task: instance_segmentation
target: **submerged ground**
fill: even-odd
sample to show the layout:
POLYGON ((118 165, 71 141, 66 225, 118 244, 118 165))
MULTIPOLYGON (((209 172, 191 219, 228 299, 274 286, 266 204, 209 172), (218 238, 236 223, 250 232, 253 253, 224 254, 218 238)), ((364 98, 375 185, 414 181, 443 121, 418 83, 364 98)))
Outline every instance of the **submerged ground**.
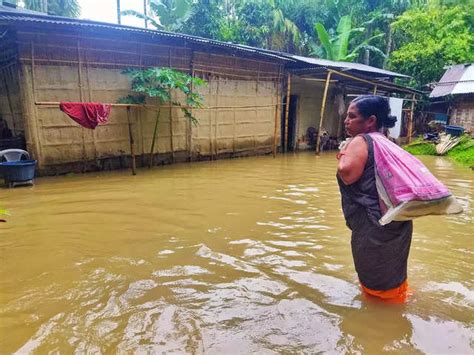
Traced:
POLYGON ((405 305, 388 305, 368 300, 360 294, 350 252, 349 233, 343 221, 335 175, 336 160, 332 152, 316 158, 312 153, 293 155, 177 165, 141 171, 134 177, 127 172, 119 172, 37 179, 34 188, 0 189, 0 201, 12 214, 0 228, 0 347, 2 353, 37 351, 86 352, 135 352, 260 353, 287 352, 375 353, 400 351, 414 353, 472 353, 474 292, 473 287, 473 172, 443 157, 421 157, 427 166, 451 189, 465 208, 464 213, 456 216, 427 217, 417 220, 409 263, 409 280, 413 295, 405 305))

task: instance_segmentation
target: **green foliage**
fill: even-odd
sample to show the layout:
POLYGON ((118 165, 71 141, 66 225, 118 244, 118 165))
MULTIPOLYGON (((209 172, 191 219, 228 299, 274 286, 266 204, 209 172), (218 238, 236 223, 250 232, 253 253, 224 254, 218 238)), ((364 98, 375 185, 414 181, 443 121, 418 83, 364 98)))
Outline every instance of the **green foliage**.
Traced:
POLYGON ((454 160, 468 167, 474 168, 474 139, 471 139, 468 135, 464 135, 460 143, 457 145, 446 154, 454 160))
MULTIPOLYGON (((24 0, 23 2, 26 9, 47 13, 51 15, 62 16, 67 17, 78 18, 81 12, 81 8, 78 0, 24 0)), ((10 1, 17 4, 20 2, 18 1, 10 1)))
POLYGON ((127 10, 121 11, 121 14, 127 16, 134 16, 149 21, 154 28, 173 32, 181 30, 186 22, 192 15, 192 0, 150 0, 150 15, 145 15, 142 13, 132 10, 127 10))
POLYGON ((413 77, 410 84, 416 87, 421 87, 426 84, 440 79, 445 70, 446 65, 469 62, 474 61, 474 37, 467 10, 463 7, 456 6, 451 8, 441 7, 417 8, 407 11, 392 24, 396 41, 399 45, 397 49, 392 52, 389 63, 391 69, 407 74, 413 77))
POLYGON ((432 143, 424 141, 421 139, 415 141, 410 144, 403 147, 405 150, 414 155, 437 155, 435 145, 432 143))
POLYGON ((220 39, 221 28, 224 21, 225 15, 223 8, 220 5, 220 0, 197 0, 193 2, 192 7, 191 15, 186 22, 186 25, 181 28, 181 31, 192 35, 214 39, 220 39))
POLYGON ((197 78, 173 69, 153 67, 141 70, 139 69, 127 69, 122 72, 131 78, 131 90, 139 95, 129 95, 119 100, 120 103, 144 103, 146 97, 157 98, 161 104, 170 103, 176 106, 180 107, 186 118, 190 119, 195 125, 198 122, 189 109, 192 108, 199 108, 203 106, 203 99, 201 95, 193 91, 191 88, 201 86, 206 83, 203 79, 197 78), (185 95, 185 102, 173 101, 171 95, 171 91, 179 91, 185 95))

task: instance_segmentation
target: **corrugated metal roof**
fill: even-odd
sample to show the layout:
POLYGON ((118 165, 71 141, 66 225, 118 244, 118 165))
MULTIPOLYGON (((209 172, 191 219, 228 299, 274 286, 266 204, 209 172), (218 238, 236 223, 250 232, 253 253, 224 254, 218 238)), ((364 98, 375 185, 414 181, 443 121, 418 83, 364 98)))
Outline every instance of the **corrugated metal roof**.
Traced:
POLYGON ((136 27, 79 19, 48 15, 42 13, 27 11, 23 9, 13 9, 6 6, 0 5, 0 24, 13 24, 18 25, 18 23, 34 23, 56 25, 75 26, 79 28, 87 28, 115 30, 133 33, 144 34, 166 38, 183 40, 200 45, 206 45, 212 47, 234 50, 242 52, 287 62, 297 62, 291 56, 278 54, 277 52, 268 51, 253 47, 218 41, 201 37, 177 33, 158 30, 147 29, 136 27))
POLYGON ((283 61, 289 63, 296 67, 327 68, 333 68, 341 70, 349 71, 354 74, 361 74, 377 78, 390 77, 408 78, 408 76, 390 71, 362 64, 356 63, 342 62, 298 56, 282 52, 258 48, 245 45, 219 41, 185 34, 114 24, 80 19, 69 18, 49 15, 23 9, 15 9, 5 6, 0 5, 0 23, 15 24, 22 23, 34 23, 54 25, 75 26, 79 28, 106 29, 140 34, 144 34, 166 38, 181 40, 203 46, 239 51, 243 53, 265 57, 268 59, 283 61))
POLYGON ((354 71, 371 75, 376 74, 380 74, 380 76, 395 77, 405 78, 409 78, 409 76, 402 74, 366 65, 358 63, 347 62, 326 60, 327 59, 312 58, 294 55, 291 56, 291 57, 301 62, 313 65, 318 66, 329 68, 340 69, 354 71))
POLYGON ((431 93, 429 98, 434 98, 441 97, 449 95, 466 94, 474 93, 474 64, 459 64, 451 67, 446 71, 431 93))

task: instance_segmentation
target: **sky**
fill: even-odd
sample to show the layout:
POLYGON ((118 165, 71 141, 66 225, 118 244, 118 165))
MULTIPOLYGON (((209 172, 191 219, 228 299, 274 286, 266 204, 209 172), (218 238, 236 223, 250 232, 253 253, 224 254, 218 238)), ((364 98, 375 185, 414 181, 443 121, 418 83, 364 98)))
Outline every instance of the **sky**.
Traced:
MULTIPOLYGON (((117 23, 117 0, 78 0, 81 7, 81 14, 80 18, 104 22, 117 23)), ((121 0, 121 10, 134 10, 143 13, 143 0, 121 0)), ((132 16, 122 16, 121 20, 122 24, 138 27, 144 27, 144 20, 139 19, 132 16)))

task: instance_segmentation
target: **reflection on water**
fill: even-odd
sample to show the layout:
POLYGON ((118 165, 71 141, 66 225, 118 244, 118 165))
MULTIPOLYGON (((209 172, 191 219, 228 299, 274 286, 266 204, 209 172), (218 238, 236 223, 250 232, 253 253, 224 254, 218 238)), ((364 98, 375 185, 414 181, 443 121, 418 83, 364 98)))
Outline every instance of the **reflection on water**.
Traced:
POLYGON ((413 294, 407 304, 389 306, 366 298, 360 294, 351 256, 348 231, 342 218, 338 189, 334 176, 336 163, 333 153, 319 157, 309 154, 282 156, 275 159, 264 157, 207 163, 186 164, 139 171, 137 177, 121 172, 38 179, 35 187, 0 191, 0 199, 13 214, 0 231, 1 264, 0 347, 3 353, 85 352, 90 353, 123 352, 266 353, 297 352, 365 353, 396 352, 425 353, 472 353, 474 292, 473 287, 473 173, 443 158, 425 158, 428 167, 448 185, 464 206, 464 213, 456 216, 417 219, 409 266, 409 280, 413 294))

